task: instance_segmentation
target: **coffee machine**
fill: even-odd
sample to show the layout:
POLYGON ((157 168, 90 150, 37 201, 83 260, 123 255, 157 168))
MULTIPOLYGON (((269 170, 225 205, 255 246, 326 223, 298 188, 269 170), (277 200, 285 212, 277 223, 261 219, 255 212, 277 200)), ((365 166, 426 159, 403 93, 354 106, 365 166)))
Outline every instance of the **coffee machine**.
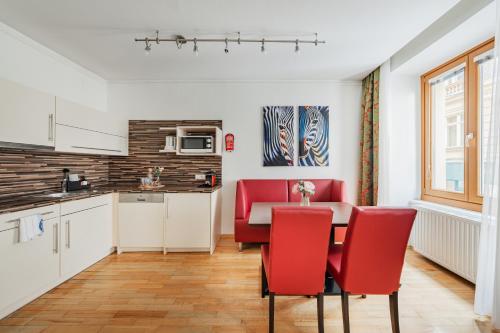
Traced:
POLYGON ((216 186, 217 182, 217 179, 216 172, 211 170, 205 173, 205 178, 204 187, 212 187, 216 186))

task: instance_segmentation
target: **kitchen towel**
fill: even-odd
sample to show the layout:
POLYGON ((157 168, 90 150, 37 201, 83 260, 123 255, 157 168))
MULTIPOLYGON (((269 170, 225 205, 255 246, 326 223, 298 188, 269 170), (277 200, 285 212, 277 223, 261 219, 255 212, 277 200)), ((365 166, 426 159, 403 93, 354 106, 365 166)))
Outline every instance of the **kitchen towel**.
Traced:
POLYGON ((40 214, 37 214, 29 216, 23 217, 19 219, 19 242, 25 242, 33 239, 37 236, 41 236, 44 231, 44 220, 40 214))

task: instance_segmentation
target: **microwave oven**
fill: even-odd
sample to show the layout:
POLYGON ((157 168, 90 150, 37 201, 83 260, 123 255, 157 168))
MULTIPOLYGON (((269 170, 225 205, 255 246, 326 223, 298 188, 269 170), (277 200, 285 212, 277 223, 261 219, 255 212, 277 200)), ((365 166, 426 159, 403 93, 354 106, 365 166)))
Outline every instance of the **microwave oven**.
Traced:
POLYGON ((212 136, 196 136, 184 136, 180 137, 180 153, 213 153, 214 149, 213 142, 214 140, 212 136))

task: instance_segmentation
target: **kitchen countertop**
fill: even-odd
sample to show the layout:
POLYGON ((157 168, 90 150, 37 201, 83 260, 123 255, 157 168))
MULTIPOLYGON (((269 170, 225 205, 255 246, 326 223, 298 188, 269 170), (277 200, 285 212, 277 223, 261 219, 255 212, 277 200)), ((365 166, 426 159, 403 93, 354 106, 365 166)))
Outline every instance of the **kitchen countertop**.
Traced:
POLYGON ((199 187, 196 185, 183 185, 177 184, 167 185, 161 188, 144 190, 139 188, 137 184, 121 184, 119 185, 109 185, 93 188, 89 190, 70 192, 72 195, 62 198, 52 198, 44 196, 44 194, 29 195, 0 200, 0 214, 8 213, 57 204, 64 202, 92 197, 110 193, 121 192, 135 193, 146 192, 173 193, 211 193, 222 187, 220 184, 209 188, 203 187, 199 187))

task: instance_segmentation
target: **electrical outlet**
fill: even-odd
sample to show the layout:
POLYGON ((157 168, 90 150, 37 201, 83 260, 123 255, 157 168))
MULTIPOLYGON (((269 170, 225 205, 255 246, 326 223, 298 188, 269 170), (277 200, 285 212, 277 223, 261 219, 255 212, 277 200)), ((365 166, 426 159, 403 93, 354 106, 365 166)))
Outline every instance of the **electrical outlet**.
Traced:
POLYGON ((205 175, 203 174, 195 174, 195 180, 205 180, 205 175))

